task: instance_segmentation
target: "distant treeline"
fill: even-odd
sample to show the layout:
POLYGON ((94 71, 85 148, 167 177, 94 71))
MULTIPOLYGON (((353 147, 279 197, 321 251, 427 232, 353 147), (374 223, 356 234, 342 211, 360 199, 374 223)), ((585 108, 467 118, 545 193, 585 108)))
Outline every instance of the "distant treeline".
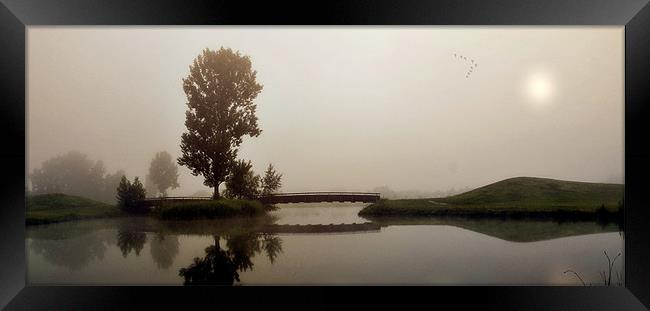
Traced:
POLYGON ((107 173, 102 160, 92 161, 88 156, 78 151, 71 151, 69 152, 49 159, 43 162, 41 167, 33 170, 29 177, 32 194, 61 193, 80 196, 111 204, 116 203, 116 190, 120 182, 121 177, 125 175, 124 170, 119 170, 114 173, 107 173))

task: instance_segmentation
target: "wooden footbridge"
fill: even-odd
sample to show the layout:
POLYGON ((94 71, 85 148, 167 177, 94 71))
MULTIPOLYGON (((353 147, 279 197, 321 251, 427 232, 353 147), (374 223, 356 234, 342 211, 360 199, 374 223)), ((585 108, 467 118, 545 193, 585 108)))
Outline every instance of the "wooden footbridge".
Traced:
MULTIPOLYGON (((336 202, 352 202, 373 203, 378 201, 380 197, 380 193, 348 192, 296 192, 294 193, 280 193, 259 197, 258 200, 265 204, 307 203, 336 202)), ((211 197, 165 197, 163 198, 147 198, 141 202, 143 206, 151 207, 156 206, 163 202, 175 203, 180 202, 211 200, 211 197)))

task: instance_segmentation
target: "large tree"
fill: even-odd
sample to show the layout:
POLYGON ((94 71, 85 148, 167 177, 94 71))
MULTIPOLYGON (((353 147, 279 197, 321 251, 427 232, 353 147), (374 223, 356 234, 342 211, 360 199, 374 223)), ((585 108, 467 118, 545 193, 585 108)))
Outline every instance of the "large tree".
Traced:
POLYGON ((257 123, 255 98, 262 91, 262 85, 256 82, 256 71, 252 70, 251 62, 249 57, 222 47, 217 52, 206 48, 190 65, 190 73, 183 81, 183 88, 187 98, 186 125, 187 131, 181 136, 181 147, 182 155, 178 160, 178 164, 186 166, 191 169, 193 175, 203 175, 205 185, 214 188, 213 198, 219 198, 219 185, 224 182, 229 170, 237 155, 238 149, 244 136, 257 137, 261 132, 257 123))
MULTIPOLYGON (((150 164, 149 173, 147 176, 150 182, 156 186, 157 190, 163 197, 167 197, 167 189, 171 188, 174 189, 179 187, 178 180, 178 167, 172 160, 171 155, 165 151, 157 152, 150 164)), ((147 183, 147 177, 144 182, 147 183)))

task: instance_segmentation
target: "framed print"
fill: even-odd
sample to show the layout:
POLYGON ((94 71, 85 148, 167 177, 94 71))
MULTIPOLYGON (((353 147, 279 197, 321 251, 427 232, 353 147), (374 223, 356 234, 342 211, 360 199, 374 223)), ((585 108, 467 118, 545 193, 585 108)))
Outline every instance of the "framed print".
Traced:
POLYGON ((2 153, 10 176, 4 179, 2 303, 8 310, 62 308, 123 308, 218 303, 215 294, 230 290, 242 296, 260 295, 258 302, 294 292, 304 304, 326 296, 353 295, 350 285, 363 292, 390 291, 414 304, 428 296, 458 307, 480 306, 501 309, 644 309, 649 303, 647 180, 647 91, 650 12, 645 1, 563 1, 427 2, 351 1, 315 3, 151 2, 6 1, 2 8, 3 127, 8 139, 2 153))

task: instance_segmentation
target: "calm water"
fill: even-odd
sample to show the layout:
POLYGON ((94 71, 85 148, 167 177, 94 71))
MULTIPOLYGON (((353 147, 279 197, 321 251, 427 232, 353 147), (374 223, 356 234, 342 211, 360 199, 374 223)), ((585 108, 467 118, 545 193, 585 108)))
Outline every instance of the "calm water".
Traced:
MULTIPOLYGON (((186 282, 218 284, 472 284, 480 285, 501 284, 559 284, 582 285, 576 276, 562 273, 569 269, 577 271, 586 283, 603 284, 599 273, 608 269, 604 249, 612 258, 623 249, 623 238, 616 225, 601 225, 594 222, 560 223, 549 221, 389 218, 365 219, 356 215, 363 205, 320 204, 316 205, 283 205, 269 216, 255 218, 214 221, 159 221, 145 217, 71 222, 27 228, 28 281, 32 284, 159 284, 178 285, 186 282), (372 221, 376 225, 348 226, 329 226, 329 224, 358 224, 372 221), (307 224, 323 224, 328 226, 309 226, 313 231, 305 229, 307 224)), ((623 259, 618 257, 613 270, 612 282, 623 281, 623 259)))

